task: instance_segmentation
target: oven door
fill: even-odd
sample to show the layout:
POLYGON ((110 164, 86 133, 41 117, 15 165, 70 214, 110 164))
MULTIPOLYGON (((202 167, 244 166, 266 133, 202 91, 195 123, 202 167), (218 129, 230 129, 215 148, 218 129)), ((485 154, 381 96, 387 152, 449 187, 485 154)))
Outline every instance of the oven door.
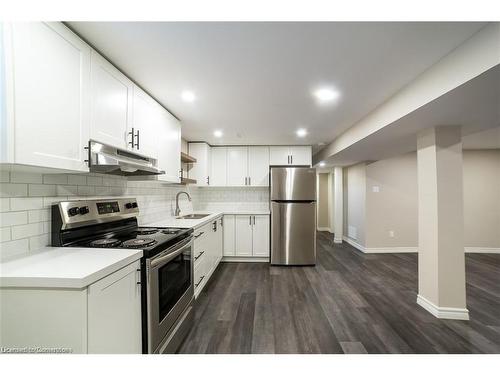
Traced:
POLYGON ((153 353, 174 325, 194 296, 193 279, 192 244, 192 235, 179 243, 146 261, 147 279, 148 349, 149 353, 153 353))

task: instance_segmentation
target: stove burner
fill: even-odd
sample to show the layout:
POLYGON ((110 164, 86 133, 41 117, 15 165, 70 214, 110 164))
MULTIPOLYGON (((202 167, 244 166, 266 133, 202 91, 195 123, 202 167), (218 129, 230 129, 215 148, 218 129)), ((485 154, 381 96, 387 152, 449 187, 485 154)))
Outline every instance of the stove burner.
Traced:
POLYGON ((154 228, 137 228, 136 231, 137 234, 142 235, 153 234, 158 232, 158 229, 154 228))
POLYGON ((145 238, 141 239, 134 239, 128 240, 122 243, 123 248, 124 247, 131 248, 140 248, 150 246, 157 243, 157 241, 153 239, 145 238))
POLYGON ((106 248, 111 247, 115 247, 119 245, 120 243, 121 242, 117 239, 111 238, 103 238, 105 239, 100 239, 92 241, 90 244, 91 247, 106 248))
POLYGON ((162 230, 162 233, 167 234, 173 234, 177 233, 182 229, 174 228, 169 228, 162 230))

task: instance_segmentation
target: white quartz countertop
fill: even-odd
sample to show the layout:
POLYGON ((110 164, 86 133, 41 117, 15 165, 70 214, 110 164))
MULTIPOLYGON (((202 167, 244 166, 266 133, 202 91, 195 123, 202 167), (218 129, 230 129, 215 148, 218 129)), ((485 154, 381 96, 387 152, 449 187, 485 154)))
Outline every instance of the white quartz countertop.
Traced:
POLYGON ((198 219, 178 219, 175 217, 170 216, 163 219, 148 223, 147 222, 147 226, 165 227, 186 228, 198 228, 223 215, 268 215, 271 213, 268 211, 226 211, 212 212, 196 211, 188 213, 181 213, 181 216, 187 214, 207 214, 208 216, 198 219))
POLYGON ((142 257, 142 250, 130 249, 108 249, 63 247, 46 247, 32 254, 0 263, 0 287, 32 287, 55 288, 83 288, 116 271, 126 266, 142 257))

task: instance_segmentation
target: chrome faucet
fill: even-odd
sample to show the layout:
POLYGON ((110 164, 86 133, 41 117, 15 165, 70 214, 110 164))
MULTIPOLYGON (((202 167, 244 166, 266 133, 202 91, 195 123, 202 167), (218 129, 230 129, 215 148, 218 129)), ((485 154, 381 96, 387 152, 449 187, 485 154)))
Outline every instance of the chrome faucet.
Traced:
POLYGON ((175 216, 179 216, 181 209, 180 211, 179 204, 179 196, 184 193, 185 194, 187 195, 189 201, 191 201, 191 198, 189 194, 185 191, 179 191, 176 195, 176 201, 175 216))

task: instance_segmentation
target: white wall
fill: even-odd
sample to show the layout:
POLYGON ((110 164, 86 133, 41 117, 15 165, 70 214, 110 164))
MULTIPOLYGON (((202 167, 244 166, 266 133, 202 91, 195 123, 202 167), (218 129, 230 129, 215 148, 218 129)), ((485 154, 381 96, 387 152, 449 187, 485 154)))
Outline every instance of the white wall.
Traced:
MULTIPOLYGON (((369 249, 380 249, 398 247, 418 248, 418 226, 417 219, 418 209, 416 152, 392 158, 378 161, 366 165, 360 164, 346 168, 344 186, 346 190, 344 203, 345 225, 356 227, 358 232, 356 242, 369 249), (374 186, 380 188, 378 193, 373 191, 374 186), (394 237, 390 237, 389 231, 394 231, 394 237)), ((465 150, 463 154, 464 204, 464 242, 466 248, 500 249, 500 150, 465 150)), ((347 227, 343 232, 348 235, 347 227)))
POLYGON ((323 229, 327 228, 331 228, 330 223, 330 213, 329 211, 332 206, 329 201, 329 193, 330 193, 328 184, 329 182, 329 173, 318 173, 318 191, 317 214, 317 227, 323 229))
POLYGON ((366 209, 366 164, 362 163, 346 168, 344 171, 344 212, 345 220, 344 225, 344 235, 350 238, 360 245, 365 246, 365 231, 366 209))

